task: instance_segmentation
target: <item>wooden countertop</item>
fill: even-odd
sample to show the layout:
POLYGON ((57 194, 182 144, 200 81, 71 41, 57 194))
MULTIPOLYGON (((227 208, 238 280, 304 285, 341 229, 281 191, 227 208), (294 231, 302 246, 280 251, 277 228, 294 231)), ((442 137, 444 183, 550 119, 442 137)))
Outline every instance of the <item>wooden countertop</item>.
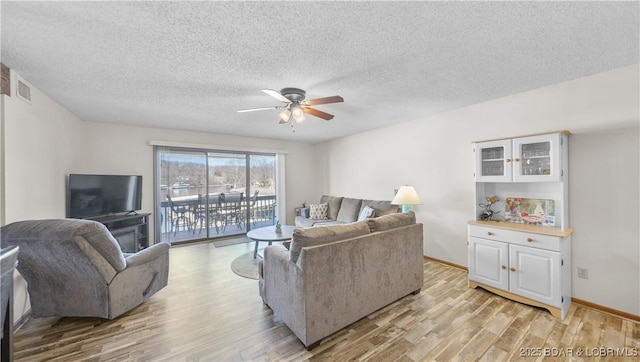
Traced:
POLYGON ((558 228, 541 226, 534 225, 528 224, 522 224, 514 223, 503 221, 485 221, 475 220, 473 221, 469 221, 468 225, 473 225, 506 229, 515 231, 526 232, 559 237, 567 237, 573 233, 573 229, 569 228, 562 230, 558 228))

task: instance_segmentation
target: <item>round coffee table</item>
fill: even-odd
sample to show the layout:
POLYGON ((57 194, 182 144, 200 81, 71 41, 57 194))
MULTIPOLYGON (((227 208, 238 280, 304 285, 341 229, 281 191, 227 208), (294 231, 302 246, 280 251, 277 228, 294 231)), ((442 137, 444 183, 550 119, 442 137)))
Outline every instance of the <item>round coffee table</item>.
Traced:
POLYGON ((253 229, 246 234, 248 238, 255 241, 255 245, 253 257, 254 259, 257 257, 257 253, 259 242, 268 242, 269 246, 274 242, 284 241, 291 240, 293 232, 296 226, 288 225, 281 225, 282 233, 276 233, 275 226, 270 226, 253 229))

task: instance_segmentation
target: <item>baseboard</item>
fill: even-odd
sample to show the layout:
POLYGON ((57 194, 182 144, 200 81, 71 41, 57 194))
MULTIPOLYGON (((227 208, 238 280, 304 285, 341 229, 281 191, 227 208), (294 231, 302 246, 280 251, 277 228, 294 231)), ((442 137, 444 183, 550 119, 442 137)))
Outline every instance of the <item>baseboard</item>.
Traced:
MULTIPOLYGON (((607 313, 638 322, 640 322, 640 316, 625 312, 621 311, 611 308, 587 301, 572 297, 572 302, 587 307, 603 312, 607 313)), ((430 260, 436 262, 454 267, 466 271, 468 271, 467 267, 466 267, 446 261, 428 256, 424 255, 424 259, 430 260)))
POLYGON ((424 255, 424 259, 430 260, 443 264, 451 266, 456 268, 461 269, 465 271, 468 271, 467 267, 466 267, 453 263, 439 259, 424 255))
POLYGON ((579 299, 572 297, 572 302, 587 307, 603 312, 611 314, 638 322, 640 322, 640 316, 625 312, 597 304, 587 301, 579 299))

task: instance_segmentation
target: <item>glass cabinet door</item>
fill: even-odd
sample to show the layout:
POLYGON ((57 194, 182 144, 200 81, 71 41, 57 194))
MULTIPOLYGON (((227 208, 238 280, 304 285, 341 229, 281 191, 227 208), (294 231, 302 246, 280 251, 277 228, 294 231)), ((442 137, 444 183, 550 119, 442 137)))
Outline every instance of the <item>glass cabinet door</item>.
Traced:
POLYGON ((560 137, 557 133, 550 135, 546 135, 518 138, 514 139, 514 181, 559 181, 561 176, 559 151, 560 149, 560 137))
POLYGON ((477 182, 502 182, 511 181, 512 168, 511 149, 511 140, 500 140, 498 141, 493 141, 477 143, 475 147, 476 161, 476 167, 475 178, 477 182))

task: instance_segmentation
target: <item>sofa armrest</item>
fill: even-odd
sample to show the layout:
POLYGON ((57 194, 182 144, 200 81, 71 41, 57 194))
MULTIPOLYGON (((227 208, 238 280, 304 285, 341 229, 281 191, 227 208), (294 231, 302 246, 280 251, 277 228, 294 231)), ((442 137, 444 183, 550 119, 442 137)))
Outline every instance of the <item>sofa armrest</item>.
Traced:
POLYGON ((144 264, 152 260, 154 260, 168 251, 171 245, 167 242, 160 242, 162 243, 155 244, 136 253, 128 255, 125 259, 127 264, 127 268, 136 266, 144 264))
MULTIPOLYGON (((269 275, 270 281, 277 280, 286 282, 289 278, 286 274, 290 276, 294 276, 298 273, 291 274, 290 268, 295 266, 295 264, 291 263, 289 259, 289 250, 282 245, 272 245, 266 247, 264 251, 263 270, 263 277, 267 277, 267 272, 269 275)), ((277 285, 279 286, 284 285, 278 281, 277 285)))
POLYGON ((266 262, 267 258, 276 260, 279 264, 288 261, 289 250, 279 243, 275 245, 271 245, 266 247, 264 252, 265 254, 264 259, 266 262), (266 249, 270 249, 268 253, 266 249))
POLYGON ((303 276, 304 272, 289 259, 289 251, 285 249, 282 245, 273 245, 265 248, 264 255, 263 271, 264 285, 264 294, 263 298, 265 302, 279 317, 304 343, 306 339, 305 336, 305 297, 303 276))
MULTIPOLYGON (((288 260, 289 251, 287 246, 286 250, 282 245, 271 245, 264 249, 264 259, 258 264, 259 284, 259 293, 264 303, 269 305, 265 291, 265 263, 269 260, 270 265, 269 269, 273 274, 276 269, 280 270, 284 269, 284 265, 288 260)), ((269 275, 271 279, 275 275, 269 275)), ((270 280, 269 284, 274 284, 270 280)))

